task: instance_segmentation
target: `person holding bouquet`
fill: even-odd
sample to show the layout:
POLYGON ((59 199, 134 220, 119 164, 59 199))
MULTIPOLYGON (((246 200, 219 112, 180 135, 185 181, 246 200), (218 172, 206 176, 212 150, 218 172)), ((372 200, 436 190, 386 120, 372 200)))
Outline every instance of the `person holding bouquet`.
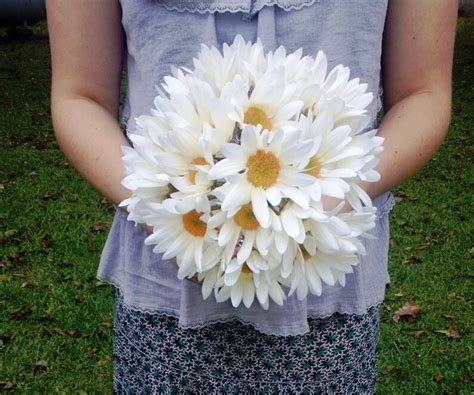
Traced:
POLYGON ((395 202, 390 190, 412 175, 435 154, 449 128, 451 105, 451 73, 457 6, 455 1, 262 0, 126 0, 82 1, 46 0, 52 59, 52 118, 57 140, 65 155, 89 183, 116 205, 116 213, 101 258, 97 277, 116 286, 114 354, 114 388, 117 393, 189 393, 375 393, 380 311, 388 276, 389 213, 395 202), (372 224, 367 240, 343 235, 346 225, 375 212, 372 224), (207 190, 198 191, 208 180, 225 179, 216 192, 226 215, 212 215, 207 190), (190 249, 196 239, 185 236, 218 238, 229 229, 219 245, 200 253, 190 249), (180 146, 190 149, 151 151, 151 144, 139 145, 156 130, 166 130, 153 142, 162 147, 180 146), (248 196, 230 192, 234 180, 244 180, 250 187, 248 196), (124 165, 148 175, 149 189, 132 174, 125 178, 124 165), (337 238, 322 227, 310 226, 304 210, 316 221, 330 221, 337 238), (127 92, 124 106, 120 110, 120 81, 126 64, 127 92), (204 275, 193 269, 229 254, 204 275), (207 84, 195 81, 176 68, 193 69, 207 84), (230 71, 238 57, 246 58, 240 71, 230 71), (218 249, 233 237, 237 240, 227 253, 218 249), (157 207, 136 198, 145 189, 144 200, 160 199, 157 207), (193 140, 192 125, 209 138, 193 140), (188 99, 194 97, 194 108, 206 122, 194 117, 188 99), (194 191, 197 200, 180 199, 185 191, 194 191), (275 172, 275 162, 286 172, 286 181, 275 172), (261 275, 273 264, 279 275, 261 275), (177 223, 169 212, 183 216, 177 223), (278 204, 287 198, 286 209, 278 204), (203 155, 190 155, 197 148, 203 155), (209 215, 196 216, 197 209, 209 215), (345 169, 336 168, 344 159, 345 169), (282 187, 275 187, 278 176, 282 187))

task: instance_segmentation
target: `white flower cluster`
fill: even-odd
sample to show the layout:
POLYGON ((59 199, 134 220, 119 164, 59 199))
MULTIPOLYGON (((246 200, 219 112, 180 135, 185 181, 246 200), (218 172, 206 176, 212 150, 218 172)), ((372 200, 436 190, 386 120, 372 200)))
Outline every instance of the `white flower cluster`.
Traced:
POLYGON ((375 135, 377 130, 361 133, 369 121, 365 111, 373 96, 357 78, 349 79, 350 69, 341 65, 327 72, 327 58, 321 50, 316 57, 302 56, 302 49, 287 54, 284 47, 265 54, 261 43, 246 42, 238 35, 231 45, 224 44, 222 53, 216 48, 203 45, 192 69, 172 69, 172 75, 165 78, 150 114, 136 118, 137 128, 129 135, 134 147, 123 147, 126 176, 122 184, 133 193, 119 205, 128 207, 128 220, 149 224, 155 231, 144 241, 165 259, 177 258, 179 279, 197 274, 202 283, 202 295, 205 299, 213 292, 218 303, 230 299, 234 308, 242 303, 249 308, 256 298, 264 309, 268 308, 270 298, 280 305, 296 291, 298 299, 303 300, 309 293, 321 295, 323 285, 345 284, 345 277, 358 262, 358 254, 366 254, 360 237, 369 237, 368 231, 375 226, 376 210, 367 194, 357 185, 357 181, 377 181, 380 176, 375 170, 384 139, 375 135), (325 199, 341 200, 337 207, 325 208, 325 199), (345 200, 353 207, 349 212, 340 212, 345 200), (291 288, 286 296, 281 285, 291 288))

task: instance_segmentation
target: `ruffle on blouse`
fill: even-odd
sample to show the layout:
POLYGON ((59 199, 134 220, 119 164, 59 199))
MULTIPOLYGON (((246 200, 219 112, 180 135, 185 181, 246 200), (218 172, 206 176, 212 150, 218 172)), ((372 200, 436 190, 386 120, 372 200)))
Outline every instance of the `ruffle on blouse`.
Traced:
POLYGON ((222 13, 227 12, 234 13, 239 12, 246 13, 248 18, 250 18, 258 12, 265 6, 277 6, 286 11, 294 10, 298 10, 306 6, 310 6, 324 0, 227 0, 223 1, 217 0, 154 0, 160 5, 171 11, 198 13, 222 13))
MULTIPOLYGON (((158 313, 179 318, 179 325, 189 328, 198 328, 212 323, 236 320, 249 325, 261 332, 269 335, 290 336, 307 334, 309 329, 307 318, 326 318, 337 312, 345 314, 363 314, 370 308, 383 302, 385 294, 385 284, 390 282, 389 276, 382 278, 381 269, 385 270, 385 265, 380 262, 387 259, 386 245, 381 250, 371 241, 362 240, 372 257, 369 261, 359 263, 370 267, 358 267, 357 271, 363 270, 355 277, 355 273, 349 274, 347 278, 348 295, 352 295, 349 300, 341 300, 337 295, 339 286, 325 287, 325 292, 320 296, 309 294, 306 300, 298 301, 295 294, 288 298, 283 306, 278 306, 272 301, 264 319, 258 319, 258 312, 263 311, 256 301, 249 309, 241 305, 237 308, 230 307, 230 301, 216 303, 212 294, 205 301, 201 294, 201 286, 187 280, 176 280, 176 268, 167 261, 157 261, 150 247, 142 245, 143 241, 136 245, 135 239, 144 238, 145 233, 142 229, 126 219, 126 213, 118 210, 110 233, 118 232, 117 238, 111 237, 106 244, 102 258, 104 262, 114 262, 114 264, 100 267, 97 276, 99 280, 110 284, 119 289, 124 297, 124 303, 133 310, 149 313, 158 313), (376 287, 367 276, 368 271, 375 270, 374 275, 382 286, 376 287), (285 322, 275 326, 281 314, 285 314, 285 322), (118 239, 119 245, 106 245, 118 239)), ((394 197, 390 191, 373 200, 378 209, 377 214, 380 223, 375 230, 378 237, 384 239, 388 238, 388 215, 396 203, 394 197)), ((369 257, 360 257, 363 261, 369 257)), ((285 287, 285 294, 289 290, 285 287)))

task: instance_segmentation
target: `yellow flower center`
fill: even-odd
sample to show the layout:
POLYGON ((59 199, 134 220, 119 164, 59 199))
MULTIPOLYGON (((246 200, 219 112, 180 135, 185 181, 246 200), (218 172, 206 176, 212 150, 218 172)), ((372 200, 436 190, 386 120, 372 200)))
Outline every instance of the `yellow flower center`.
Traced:
POLYGON ((261 128, 271 130, 271 123, 269 119, 263 110, 257 107, 249 107, 245 113, 244 114, 244 123, 249 124, 256 126, 259 124, 263 126, 261 128))
POLYGON ((251 203, 248 203, 240 208, 238 212, 234 215, 234 222, 243 229, 248 230, 254 230, 258 228, 259 224, 252 210, 251 203))
POLYGON ((200 220, 201 213, 200 213, 195 210, 191 210, 191 211, 187 213, 182 216, 183 225, 186 231, 193 235, 193 236, 202 237, 205 235, 207 227, 206 223, 200 220))
POLYGON ((308 165, 305 170, 306 170, 306 173, 316 177, 320 176, 321 168, 321 164, 319 160, 316 156, 313 156, 309 161, 308 165))
POLYGON ((241 271, 245 273, 251 273, 249 274, 253 273, 251 269, 250 269, 246 263, 244 263, 242 267, 241 271))
MULTIPOLYGON (((207 164, 207 163, 204 157, 195 157, 191 162, 192 164, 197 165, 203 165, 207 164)), ((193 184, 195 184, 195 179, 197 171, 193 170, 189 170, 188 173, 188 177, 189 181, 193 184)))
POLYGON ((248 169, 247 177, 250 183, 251 183, 256 187, 269 187, 275 183, 278 177, 280 170, 280 163, 277 157, 271 152, 266 152, 262 150, 257 150, 255 154, 249 157, 246 165, 248 169))
POLYGON ((311 256, 308 251, 307 251, 303 245, 304 244, 299 244, 300 249, 302 253, 305 262, 312 258, 312 254, 311 256))

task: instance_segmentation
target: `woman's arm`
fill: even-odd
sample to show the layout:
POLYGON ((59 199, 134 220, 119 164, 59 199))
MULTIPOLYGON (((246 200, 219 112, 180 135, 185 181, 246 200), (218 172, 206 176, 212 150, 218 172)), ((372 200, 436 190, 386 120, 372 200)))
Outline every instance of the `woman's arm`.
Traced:
POLYGON ((375 197, 399 184, 411 176, 432 157, 441 144, 447 132, 451 116, 451 79, 454 42, 458 5, 456 0, 393 0, 389 2, 384 35, 382 61, 385 115, 379 127, 379 135, 384 137, 384 151, 377 169, 381 175, 380 181, 361 185, 371 197, 375 197))
POLYGON ((121 10, 118 0, 83 0, 79 1, 59 0, 46 0, 47 16, 51 50, 52 70, 51 110, 55 135, 61 149, 73 165, 88 182, 111 201, 116 204, 129 196, 130 192, 121 185, 123 171, 121 145, 128 145, 117 120, 119 106, 120 84, 124 50, 124 36, 121 23, 121 10))
MULTIPOLYGON (((118 0, 83 0, 79 1, 61 0, 46 0, 52 64, 52 81, 51 104, 52 119, 56 138, 61 149, 80 174, 97 190, 115 204, 130 196, 130 191, 121 185, 124 174, 121 145, 129 145, 118 124, 118 117, 121 75, 124 55, 124 34, 121 23, 121 10, 118 0)), ((151 228, 142 223, 142 225, 149 233, 151 228)), ((190 281, 198 282, 195 276, 190 281)))

